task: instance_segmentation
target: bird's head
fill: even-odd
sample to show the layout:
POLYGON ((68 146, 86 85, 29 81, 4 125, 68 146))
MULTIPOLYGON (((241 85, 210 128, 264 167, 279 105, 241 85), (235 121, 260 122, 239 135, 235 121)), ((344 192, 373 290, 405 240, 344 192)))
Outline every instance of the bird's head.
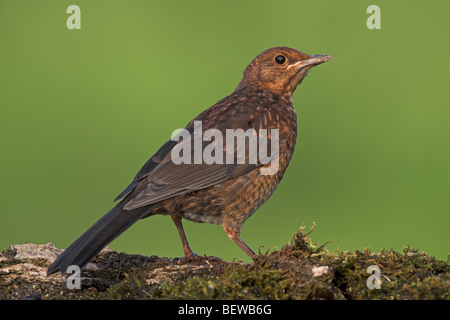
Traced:
POLYGON ((276 47, 264 51, 257 56, 248 66, 245 70, 243 78, 238 86, 235 90, 246 89, 256 89, 269 91, 277 95, 290 98, 295 89, 299 85, 306 75, 310 68, 334 58, 328 55, 309 55, 288 47, 276 47))

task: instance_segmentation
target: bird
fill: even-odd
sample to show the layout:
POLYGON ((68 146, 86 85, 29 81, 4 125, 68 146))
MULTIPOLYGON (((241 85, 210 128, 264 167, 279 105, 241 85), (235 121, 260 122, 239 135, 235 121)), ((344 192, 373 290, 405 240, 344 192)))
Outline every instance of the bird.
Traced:
MULTIPOLYGON (((241 80, 233 92, 199 114, 186 125, 184 137, 193 140, 183 140, 180 135, 167 141, 142 167, 131 182, 115 200, 117 204, 60 254, 47 270, 47 276, 59 271, 65 275, 69 266, 74 265, 81 269, 112 241, 139 220, 158 214, 170 216, 175 225, 182 243, 185 262, 199 257, 190 247, 183 228, 182 219, 202 223, 221 225, 229 238, 251 258, 255 260, 256 254, 242 239, 240 235, 244 223, 273 193, 283 177, 293 155, 297 138, 297 116, 292 103, 292 96, 297 87, 304 79, 311 68, 332 59, 330 55, 310 55, 289 47, 280 46, 265 50, 257 55, 245 69, 241 80), (239 147, 236 137, 226 135, 234 130, 240 130, 266 137, 257 144, 271 150, 271 156, 254 158, 255 152, 250 144, 239 147), (193 163, 188 161, 179 163, 174 160, 175 148, 194 146, 182 150, 187 159, 195 158, 196 147, 200 146, 200 153, 213 144, 218 157, 216 162, 206 163, 205 158, 193 163), (204 139, 207 131, 215 132, 214 139, 204 139), (229 149, 223 146, 223 139, 231 144, 229 149), (239 162, 238 155, 239 150, 244 151, 239 162), (218 134, 222 134, 222 146, 219 142, 218 134), (228 155, 233 161, 223 161, 228 155), (203 136, 196 135, 200 129, 203 136)), ((250 136, 245 136, 246 141, 250 141, 250 136)))

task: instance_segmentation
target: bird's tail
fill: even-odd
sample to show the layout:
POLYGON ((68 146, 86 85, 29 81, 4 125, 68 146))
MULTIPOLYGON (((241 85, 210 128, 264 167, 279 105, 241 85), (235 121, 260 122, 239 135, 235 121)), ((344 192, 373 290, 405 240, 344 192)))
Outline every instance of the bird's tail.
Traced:
POLYGON ((90 260, 108 244, 141 218, 149 212, 149 206, 132 210, 123 210, 125 204, 123 201, 118 204, 99 220, 73 243, 59 255, 49 268, 47 272, 48 276, 60 270, 61 274, 65 274, 69 265, 75 265, 81 268, 87 264, 90 260))

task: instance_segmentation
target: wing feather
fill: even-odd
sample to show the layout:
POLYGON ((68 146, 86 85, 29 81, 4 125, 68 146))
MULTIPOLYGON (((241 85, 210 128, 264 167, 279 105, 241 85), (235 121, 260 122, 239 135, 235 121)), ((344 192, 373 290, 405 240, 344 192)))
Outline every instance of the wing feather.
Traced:
MULTIPOLYGON (((226 134, 226 129, 241 129, 245 131, 252 128, 256 131, 263 128, 269 113, 268 109, 250 105, 246 105, 246 110, 242 110, 243 107, 241 103, 237 112, 231 105, 226 109, 221 109, 222 117, 230 120, 222 122, 214 127, 210 126, 211 118, 219 116, 212 112, 208 113, 212 108, 208 109, 191 122, 185 129, 189 129, 192 146, 194 146, 196 137, 193 132, 193 122, 203 120, 203 132, 209 129, 220 130, 224 138, 223 142, 224 154, 223 163, 202 164, 174 164, 171 159, 171 152, 175 145, 180 142, 169 141, 144 165, 128 188, 121 192, 127 194, 137 187, 140 192, 135 192, 124 208, 129 210, 149 205, 185 193, 203 189, 222 182, 248 173, 258 168, 261 164, 259 161, 250 164, 249 159, 258 159, 257 148, 249 148, 247 139, 244 146, 238 144, 235 138, 226 134), (226 164, 227 140, 234 139, 231 143, 234 147, 234 159, 237 160, 238 152, 245 148, 245 160, 243 164, 239 164, 235 161, 230 164, 226 164), (251 114, 251 121, 246 117, 235 116, 239 111, 251 114)), ((217 141, 205 141, 201 140, 203 150, 208 145, 217 141)), ((194 148, 191 147, 191 159, 193 159, 194 148)))

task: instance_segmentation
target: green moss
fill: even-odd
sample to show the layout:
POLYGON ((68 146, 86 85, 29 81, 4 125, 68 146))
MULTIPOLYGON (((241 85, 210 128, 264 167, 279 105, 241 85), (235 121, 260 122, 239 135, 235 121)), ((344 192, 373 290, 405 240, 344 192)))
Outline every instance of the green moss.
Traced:
POLYGON ((286 279, 284 279, 282 271, 274 270, 268 270, 258 266, 249 269, 244 266, 233 265, 225 271, 222 275, 208 279, 204 279, 199 277, 188 279, 181 285, 178 283, 164 283, 162 287, 161 297, 169 299, 271 299, 287 299, 286 288, 288 287, 286 279))

